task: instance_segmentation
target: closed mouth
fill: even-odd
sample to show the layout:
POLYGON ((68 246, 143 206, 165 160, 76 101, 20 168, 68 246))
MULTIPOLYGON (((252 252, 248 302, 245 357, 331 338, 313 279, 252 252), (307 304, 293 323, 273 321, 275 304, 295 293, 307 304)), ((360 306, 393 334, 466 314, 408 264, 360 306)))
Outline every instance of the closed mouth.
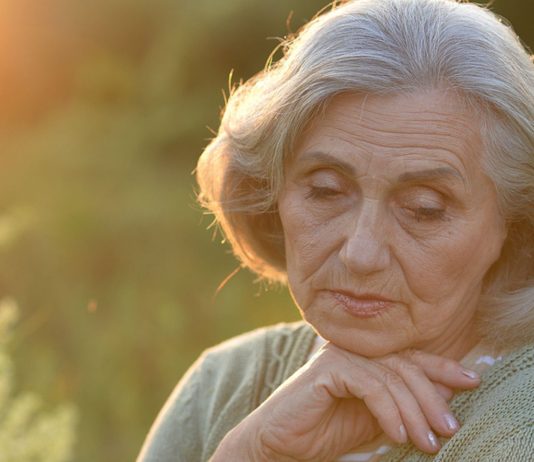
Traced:
POLYGON ((343 290, 331 290, 330 292, 334 298, 347 312, 353 316, 362 318, 375 317, 383 311, 394 306, 395 302, 388 298, 378 294, 367 293, 357 294, 343 290))

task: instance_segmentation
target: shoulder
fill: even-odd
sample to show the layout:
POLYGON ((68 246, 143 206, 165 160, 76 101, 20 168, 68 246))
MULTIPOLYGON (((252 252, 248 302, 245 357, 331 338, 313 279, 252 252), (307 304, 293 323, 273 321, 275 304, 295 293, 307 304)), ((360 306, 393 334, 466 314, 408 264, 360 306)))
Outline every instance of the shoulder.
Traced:
POLYGON ((512 418, 520 418, 523 414, 522 410, 532 409, 534 405, 534 344, 529 344, 515 350, 505 356, 503 360, 497 362, 482 375, 482 382, 478 389, 472 392, 465 393, 458 398, 459 407, 468 409, 470 414, 476 415, 489 408, 496 410, 495 407, 511 409, 516 408, 517 412, 513 412, 512 418), (477 405, 473 406, 476 401, 477 405))
POLYGON ((451 410, 462 423, 460 430, 449 440, 443 440, 443 446, 437 455, 432 458, 422 453, 411 444, 403 445, 392 451, 384 458, 388 462, 419 462, 431 460, 438 462, 477 462, 482 460, 486 462, 501 462, 505 460, 527 460, 534 451, 534 430, 532 417, 534 413, 534 345, 528 345, 514 351, 498 362, 483 374, 481 384, 477 389, 459 394, 450 404, 451 410))
POLYGON ((443 460, 475 460, 498 461, 505 455, 508 460, 511 453, 518 457, 511 460, 525 460, 526 455, 534 452, 534 430, 532 417, 534 413, 534 345, 528 345, 514 351, 498 362, 483 375, 481 385, 477 390, 459 395, 452 404, 452 408, 464 425, 461 429, 444 447, 443 460), (467 456, 471 453, 472 459, 467 456))
POLYGON ((258 364, 253 358, 281 355, 288 359, 292 354, 301 353, 307 353, 315 334, 309 325, 302 321, 293 323, 283 323, 261 328, 236 336, 204 351, 200 358, 204 365, 216 366, 217 369, 237 366, 242 367, 247 363, 258 364))
POLYGON ((204 355, 215 356, 238 353, 244 350, 248 350, 251 348, 261 348, 267 343, 276 341, 281 338, 295 337, 300 335, 304 332, 311 331, 311 327, 303 321, 291 323, 279 323, 271 326, 261 327, 245 333, 233 337, 205 350, 204 355))
POLYGON ((282 324, 261 328, 235 337, 205 351, 201 358, 201 376, 198 382, 201 386, 201 400, 209 404, 203 412, 203 420, 202 427, 207 430, 204 437, 204 459, 208 458, 226 434, 257 407, 288 377, 304 363, 316 335, 309 325, 303 322, 282 324))
POLYGON ((223 342, 204 351, 180 381, 160 413, 151 430, 138 460, 143 462, 188 461, 207 460, 225 434, 251 412, 269 395, 272 390, 303 363, 315 337, 313 330, 304 322, 279 324, 254 330, 223 342))
POLYGON ((200 375, 199 383, 204 384, 204 391, 209 383, 209 396, 216 408, 236 402, 235 411, 243 414, 238 417, 243 418, 260 404, 287 378, 304 363, 313 344, 315 333, 308 324, 301 322, 284 323, 257 329, 230 339, 205 351, 197 362, 200 375))

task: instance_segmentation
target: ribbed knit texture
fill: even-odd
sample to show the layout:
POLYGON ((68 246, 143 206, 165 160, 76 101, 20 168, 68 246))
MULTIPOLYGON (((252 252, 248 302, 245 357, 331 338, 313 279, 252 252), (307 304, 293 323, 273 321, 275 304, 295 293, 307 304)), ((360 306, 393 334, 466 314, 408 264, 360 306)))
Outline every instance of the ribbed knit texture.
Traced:
MULTIPOLYGON (((224 436, 251 412, 304 363, 313 345, 315 333, 307 324, 301 323, 283 324, 257 330, 230 340, 205 352, 195 363, 180 382, 159 415, 142 449, 138 462, 207 462, 224 436)), ((443 447, 436 456, 425 455, 410 444, 393 449, 384 456, 383 462, 409 461, 486 462, 509 461, 518 462, 534 460, 534 344, 513 352, 482 375, 482 385, 475 390, 457 395, 451 403, 451 408, 463 425, 460 431, 448 441, 442 439, 443 447)))
POLYGON ((454 437, 448 440, 442 439, 443 448, 436 456, 430 456, 422 453, 410 444, 391 451, 383 458, 383 462, 415 461, 501 462, 505 461, 516 462, 534 461, 534 345, 529 345, 509 354, 503 361, 498 362, 483 375, 481 385, 475 390, 458 394, 450 404, 451 410, 463 424, 461 428, 454 437))

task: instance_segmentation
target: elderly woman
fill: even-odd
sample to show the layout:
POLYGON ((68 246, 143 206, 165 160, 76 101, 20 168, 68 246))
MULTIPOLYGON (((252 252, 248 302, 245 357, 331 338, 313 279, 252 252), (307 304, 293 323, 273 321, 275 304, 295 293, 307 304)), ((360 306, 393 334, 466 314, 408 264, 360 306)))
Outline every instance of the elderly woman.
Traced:
POLYGON ((285 281, 305 321, 261 329, 229 341, 206 352, 183 378, 155 423, 138 460, 145 461, 423 461, 527 461, 534 452, 534 66, 514 33, 489 11, 475 5, 447 0, 356 0, 342 3, 314 19, 284 46, 285 56, 231 94, 218 134, 199 160, 198 176, 203 204, 212 210, 243 265, 270 280, 285 281))

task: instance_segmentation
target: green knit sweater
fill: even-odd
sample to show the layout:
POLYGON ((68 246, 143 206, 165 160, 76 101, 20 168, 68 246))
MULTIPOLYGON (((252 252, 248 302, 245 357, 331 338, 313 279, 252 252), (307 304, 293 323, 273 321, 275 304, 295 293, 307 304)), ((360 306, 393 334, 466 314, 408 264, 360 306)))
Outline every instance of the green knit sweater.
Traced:
MULTIPOLYGON (((285 380, 304 364, 311 349, 316 335, 306 323, 300 322, 259 329, 225 342, 204 352, 179 383, 158 417, 142 449, 137 462, 204 462, 208 460, 224 436, 262 402, 285 380)), ((534 344, 514 351, 483 373, 481 385, 477 389, 457 395, 450 404, 451 409, 463 424, 455 436, 448 440, 442 440, 443 446, 437 455, 431 456, 423 453, 409 443, 393 449, 384 456, 383 462, 404 461, 491 462, 514 461, 534 461, 534 344)))

